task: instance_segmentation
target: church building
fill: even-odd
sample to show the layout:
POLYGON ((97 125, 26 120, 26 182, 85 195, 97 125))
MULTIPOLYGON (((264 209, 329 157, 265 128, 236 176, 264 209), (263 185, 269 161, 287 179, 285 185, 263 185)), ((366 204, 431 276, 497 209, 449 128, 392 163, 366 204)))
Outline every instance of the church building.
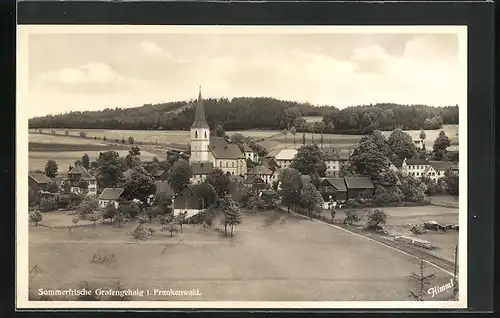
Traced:
POLYGON ((210 128, 206 121, 203 101, 200 88, 197 102, 195 118, 194 122, 191 127, 190 134, 190 142, 191 150, 190 163, 192 171, 192 183, 200 183, 204 181, 209 172, 216 168, 220 169, 224 172, 237 176, 237 175, 244 176, 247 170, 245 156, 236 144, 228 143, 225 138, 210 136, 210 128))

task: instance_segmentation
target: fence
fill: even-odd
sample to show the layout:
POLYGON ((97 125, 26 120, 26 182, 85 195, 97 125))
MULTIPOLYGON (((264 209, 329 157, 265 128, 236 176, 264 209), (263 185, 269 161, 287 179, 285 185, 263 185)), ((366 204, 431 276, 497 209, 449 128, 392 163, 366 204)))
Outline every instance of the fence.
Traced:
MULTIPOLYGON (((343 224, 344 220, 337 219, 320 214, 321 213, 310 212, 298 206, 293 206, 293 204, 290 208, 290 210, 301 215, 315 219, 328 223, 333 224, 343 224)), ((286 208, 282 207, 280 207, 281 209, 286 211, 286 208)))

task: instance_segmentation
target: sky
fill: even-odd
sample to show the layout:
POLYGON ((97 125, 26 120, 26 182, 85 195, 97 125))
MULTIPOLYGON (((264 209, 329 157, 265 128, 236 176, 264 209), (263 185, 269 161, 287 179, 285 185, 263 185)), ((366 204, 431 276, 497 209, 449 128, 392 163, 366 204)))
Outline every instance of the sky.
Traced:
POLYGON ((306 33, 241 33, 154 33, 71 33, 30 34, 27 38, 28 48, 23 60, 18 58, 18 63, 27 63, 27 78, 22 84, 27 84, 27 109, 31 117, 81 110, 100 110, 105 108, 132 107, 163 102, 196 99, 200 84, 204 98, 260 97, 264 96, 319 105, 331 105, 341 108, 355 105, 382 102, 443 106, 460 104, 463 93, 463 75, 459 59, 459 37, 454 33, 398 33, 396 28, 394 33, 306 33))

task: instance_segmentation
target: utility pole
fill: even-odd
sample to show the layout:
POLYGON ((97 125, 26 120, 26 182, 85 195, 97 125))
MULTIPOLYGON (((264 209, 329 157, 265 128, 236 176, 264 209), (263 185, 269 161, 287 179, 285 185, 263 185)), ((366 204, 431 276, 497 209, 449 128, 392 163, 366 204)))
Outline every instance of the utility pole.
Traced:
POLYGON ((454 263, 454 281, 456 281, 457 271, 457 267, 458 251, 458 246, 457 244, 455 248, 454 263))

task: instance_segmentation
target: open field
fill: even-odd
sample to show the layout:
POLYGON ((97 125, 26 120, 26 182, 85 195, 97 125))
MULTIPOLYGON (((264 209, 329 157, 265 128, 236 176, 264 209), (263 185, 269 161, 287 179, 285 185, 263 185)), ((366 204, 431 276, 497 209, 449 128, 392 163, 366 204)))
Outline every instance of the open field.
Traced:
MULTIPOLYGON (((123 288, 140 289, 199 289, 201 296, 161 296, 137 297, 132 300, 167 300, 274 301, 409 300, 407 296, 413 285, 409 278, 410 273, 419 271, 419 260, 389 248, 330 226, 281 212, 268 211, 255 213, 244 212, 243 224, 235 228, 235 236, 231 243, 217 231, 185 225, 182 234, 178 233, 171 237, 167 233, 158 231, 150 240, 138 242, 125 236, 134 224, 121 228, 105 225, 76 228, 70 237, 67 229, 52 229, 30 226, 29 245, 29 268, 37 265, 44 273, 32 277, 32 288, 52 289, 78 286, 84 280, 89 282, 93 288, 110 287, 119 280, 123 288), (94 253, 106 255, 114 254, 116 261, 107 265, 91 263, 94 253)), ((432 266, 429 271, 437 275, 432 284, 441 285, 449 282, 450 275, 432 266)), ((446 291, 431 300, 442 300, 452 292, 446 291)))
MULTIPOLYGON (((421 224, 427 221, 435 221, 441 224, 458 224, 459 212, 458 208, 453 208, 429 205, 427 206, 405 207, 384 207, 383 210, 388 214, 387 221, 385 228, 391 236, 402 235, 415 236, 406 226, 410 223, 421 224)), ((450 230, 445 233, 437 231, 434 231, 416 236, 417 237, 431 242, 436 248, 429 253, 451 262, 454 261, 455 246, 458 245, 458 240, 459 236, 457 231, 450 230)), ((367 221, 367 213, 375 208, 356 210, 362 218, 362 222, 367 221)), ((345 209, 339 209, 336 214, 335 218, 342 220, 345 218, 345 209)), ((324 211, 323 214, 329 217, 329 211, 324 211)))
MULTIPOLYGON (((76 159, 80 159, 86 152, 93 161, 98 157, 100 152, 115 150, 122 156, 128 155, 128 149, 132 146, 126 145, 127 146, 107 144, 97 140, 75 138, 63 136, 56 136, 33 134, 29 134, 30 141, 29 158, 29 170, 43 170, 47 161, 51 159, 56 161, 59 166, 59 171, 66 169, 70 164, 73 165, 76 159)), ((165 158, 165 154, 153 153, 149 151, 141 149, 140 159, 146 161, 152 160, 153 156, 159 159, 165 158)))
MULTIPOLYGON (((69 135, 78 136, 81 131, 85 131, 88 137, 96 137, 101 138, 104 136, 111 140, 126 138, 132 136, 135 140, 149 143, 168 144, 173 143, 186 144, 189 140, 189 131, 148 131, 126 130, 79 129, 44 129, 44 133, 53 130, 58 134, 64 135, 65 131, 69 131, 69 135)), ((290 134, 284 136, 281 131, 248 130, 246 131, 229 131, 226 133, 230 136, 235 133, 240 133, 246 136, 257 138, 269 138, 264 145, 269 148, 288 147, 293 147, 293 136, 290 134)), ((352 147, 358 143, 362 136, 356 135, 324 134, 324 143, 333 145, 340 148, 348 148, 352 147)), ((453 145, 449 149, 451 150, 456 148, 458 143, 458 125, 446 125, 442 128, 451 140, 453 145)), ((431 149, 434 141, 441 130, 426 130, 426 148, 431 149)), ((296 147, 300 146, 302 142, 302 133, 297 133, 295 137, 296 141, 296 147)), ((420 131, 407 131, 414 139, 419 137, 420 131)), ((306 142, 311 142, 312 134, 306 132, 306 142)), ((321 135, 317 133, 314 136, 314 141, 319 142, 321 135)), ((391 132, 383 132, 384 135, 389 136, 391 132)))

